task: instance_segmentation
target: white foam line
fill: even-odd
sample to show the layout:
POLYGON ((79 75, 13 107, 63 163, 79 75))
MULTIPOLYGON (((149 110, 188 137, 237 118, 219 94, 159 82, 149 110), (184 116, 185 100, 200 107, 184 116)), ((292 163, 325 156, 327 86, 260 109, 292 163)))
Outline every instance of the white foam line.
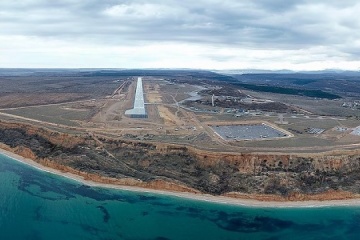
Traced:
POLYGON ((356 206, 360 206, 360 199, 337 200, 323 201, 317 201, 313 200, 309 201, 287 201, 283 202, 277 201, 261 201, 250 199, 244 199, 221 196, 216 196, 205 194, 199 194, 183 192, 173 192, 169 191, 148 189, 139 187, 118 185, 113 184, 99 183, 87 180, 84 180, 82 176, 78 176, 74 174, 66 172, 65 173, 55 169, 51 169, 33 161, 33 160, 20 156, 2 149, 0 149, 0 154, 18 162, 43 172, 45 172, 69 179, 88 186, 119 190, 141 193, 147 193, 182 198, 199 201, 213 203, 236 206, 240 206, 252 208, 311 208, 334 207, 356 206))

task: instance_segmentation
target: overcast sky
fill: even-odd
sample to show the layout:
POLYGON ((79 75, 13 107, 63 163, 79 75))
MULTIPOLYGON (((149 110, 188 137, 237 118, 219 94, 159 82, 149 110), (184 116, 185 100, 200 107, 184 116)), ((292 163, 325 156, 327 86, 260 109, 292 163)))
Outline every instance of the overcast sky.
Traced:
POLYGON ((81 67, 116 68, 191 68, 214 69, 279 69, 312 70, 336 68, 343 69, 360 70, 360 1, 356 0, 189 0, 166 0, 161 1, 121 0, 0 0, 0 67, 64 67, 77 68, 81 67))

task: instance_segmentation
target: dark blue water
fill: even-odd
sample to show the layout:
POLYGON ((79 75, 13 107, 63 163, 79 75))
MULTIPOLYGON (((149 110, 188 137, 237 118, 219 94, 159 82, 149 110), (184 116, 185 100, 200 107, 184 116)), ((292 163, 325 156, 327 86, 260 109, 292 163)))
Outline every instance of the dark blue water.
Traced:
POLYGON ((260 208, 231 206, 184 199, 153 194, 89 187, 68 179, 38 170, 0 155, 0 239, 113 239, 138 240, 215 239, 271 239, 360 239, 360 208, 356 207, 289 208, 260 208))

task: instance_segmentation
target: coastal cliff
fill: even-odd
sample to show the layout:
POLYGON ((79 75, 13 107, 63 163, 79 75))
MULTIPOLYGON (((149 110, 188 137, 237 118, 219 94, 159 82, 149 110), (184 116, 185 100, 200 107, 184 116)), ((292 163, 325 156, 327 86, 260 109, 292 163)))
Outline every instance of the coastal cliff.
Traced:
POLYGON ((249 198, 267 201, 272 200, 282 201, 291 200, 322 200, 355 198, 360 192, 360 151, 346 151, 316 154, 291 154, 241 153, 210 152, 184 146, 160 143, 151 143, 99 137, 90 134, 74 135, 61 133, 24 124, 0 122, 0 147, 49 167, 79 175, 86 179, 98 182, 165 190, 222 195, 238 198, 249 198))

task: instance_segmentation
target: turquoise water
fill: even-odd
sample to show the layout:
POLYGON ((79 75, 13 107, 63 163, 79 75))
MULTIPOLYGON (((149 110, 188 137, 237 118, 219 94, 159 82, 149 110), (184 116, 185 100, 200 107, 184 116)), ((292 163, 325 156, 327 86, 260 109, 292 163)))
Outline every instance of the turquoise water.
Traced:
POLYGON ((89 187, 68 179, 38 170, 0 155, 0 239, 107 239, 141 240, 214 239, 218 240, 235 239, 266 239, 270 240, 283 239, 360 239, 360 208, 356 207, 289 208, 260 208, 231 206, 184 199, 173 197, 153 194, 89 187))

